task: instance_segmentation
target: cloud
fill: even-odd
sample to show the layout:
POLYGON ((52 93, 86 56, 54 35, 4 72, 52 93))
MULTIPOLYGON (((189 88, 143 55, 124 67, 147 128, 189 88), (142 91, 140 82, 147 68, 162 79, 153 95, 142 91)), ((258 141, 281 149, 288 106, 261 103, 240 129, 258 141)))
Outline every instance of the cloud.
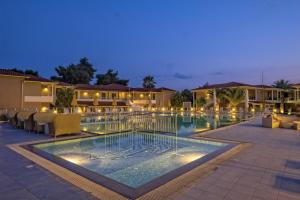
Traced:
POLYGON ((220 76, 224 75, 224 72, 222 72, 218 71, 220 72, 215 72, 210 75, 216 76, 220 76))
POLYGON ((187 75, 178 73, 175 73, 174 76, 175 78, 185 80, 190 79, 193 77, 191 75, 187 75))

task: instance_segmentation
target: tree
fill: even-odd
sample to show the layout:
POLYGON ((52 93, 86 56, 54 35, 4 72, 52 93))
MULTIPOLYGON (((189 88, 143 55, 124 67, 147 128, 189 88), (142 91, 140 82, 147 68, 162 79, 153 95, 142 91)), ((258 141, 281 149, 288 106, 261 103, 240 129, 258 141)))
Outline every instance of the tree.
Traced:
POLYGON ((106 85, 110 84, 115 83, 127 86, 129 81, 130 80, 120 79, 118 76, 118 71, 113 72, 115 71, 113 69, 109 69, 105 74, 97 74, 96 77, 97 81, 96 84, 99 85, 106 85))
POLYGON ((58 76, 52 76, 51 78, 52 80, 64 82, 72 84, 89 84, 89 83, 93 78, 96 71, 91 63, 89 63, 87 58, 86 57, 82 58, 81 58, 79 63, 75 65, 76 64, 70 64, 70 65, 66 67, 60 66, 56 67, 55 70, 57 72, 58 76))
POLYGON ((187 89, 185 89, 181 92, 182 98, 183 96, 183 101, 188 102, 193 102, 193 95, 191 91, 187 89))
POLYGON ((56 98, 56 100, 55 105, 59 108, 70 108, 71 106, 72 101, 74 94, 74 90, 70 88, 59 88, 61 89, 57 89, 56 98))
POLYGON ((196 107, 203 107, 207 102, 205 98, 203 97, 201 97, 197 99, 196 102, 196 107))
POLYGON ((239 88, 225 88, 221 94, 222 97, 228 101, 231 107, 236 107, 241 103, 244 101, 245 97, 244 91, 239 88))
POLYGON ((288 80, 280 79, 282 80, 278 80, 274 82, 272 86, 276 88, 282 89, 284 90, 282 95, 280 97, 280 112, 284 112, 284 105, 287 99, 288 95, 289 92, 292 87, 291 86, 290 82, 288 80))
POLYGON ((143 80, 143 87, 146 88, 155 88, 156 83, 153 76, 149 75, 147 76, 145 76, 143 80))
POLYGON ((39 76, 38 71, 36 71, 29 69, 24 70, 24 71, 20 69, 14 68, 10 69, 10 71, 12 71, 23 74, 28 75, 39 76))
POLYGON ((184 99, 183 98, 182 94, 180 92, 176 92, 171 99, 171 105, 174 107, 182 107, 184 99))
POLYGON ((273 83, 273 87, 282 89, 287 90, 291 89, 291 85, 288 80, 280 79, 282 80, 278 80, 273 83))

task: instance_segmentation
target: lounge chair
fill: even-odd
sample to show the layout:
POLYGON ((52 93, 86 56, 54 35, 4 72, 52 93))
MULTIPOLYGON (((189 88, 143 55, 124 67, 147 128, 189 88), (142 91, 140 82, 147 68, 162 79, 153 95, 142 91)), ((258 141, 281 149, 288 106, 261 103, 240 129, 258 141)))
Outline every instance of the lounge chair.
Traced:
POLYGON ((62 135, 67 135, 81 132, 80 124, 81 116, 80 114, 59 114, 55 116, 53 122, 53 128, 54 130, 52 136, 56 137, 62 135))
POLYGON ((278 128, 280 123, 280 121, 276 119, 271 115, 269 115, 267 116, 262 118, 262 126, 268 128, 278 128))
POLYGON ((12 126, 17 127, 17 115, 18 111, 16 110, 9 110, 7 113, 7 117, 9 121, 9 122, 12 126))
POLYGON ((37 133, 41 132, 45 132, 50 134, 53 133, 53 122, 54 118, 56 115, 55 113, 43 112, 39 112, 35 114, 34 113, 33 119, 35 123, 34 129, 37 133))
POLYGON ((21 112, 17 113, 17 117, 18 121, 17 122, 17 126, 20 128, 24 128, 25 130, 32 131, 34 127, 33 115, 36 113, 32 111, 19 111, 21 112))

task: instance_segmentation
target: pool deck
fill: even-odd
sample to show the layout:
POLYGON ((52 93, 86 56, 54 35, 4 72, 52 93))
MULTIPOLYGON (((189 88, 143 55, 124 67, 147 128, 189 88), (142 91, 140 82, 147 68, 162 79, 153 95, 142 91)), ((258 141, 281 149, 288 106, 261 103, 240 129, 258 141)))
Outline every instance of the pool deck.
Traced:
MULTIPOLYGON (((204 175, 199 175, 199 178, 193 179, 187 184, 183 184, 174 191, 172 184, 167 184, 149 193, 140 199, 161 199, 174 200, 176 199, 207 200, 293 200, 300 199, 300 132, 286 129, 267 129, 259 126, 260 119, 219 130, 215 130, 205 135, 205 137, 239 141, 252 143, 251 146, 218 165, 214 166, 215 169, 204 175)), ((0 124, 0 188, 1 200, 20 199, 24 200, 31 199, 75 199, 96 199, 95 197, 65 181, 61 178, 51 173, 9 149, 6 145, 45 139, 49 138, 47 136, 34 134, 29 134, 21 130, 11 128, 6 124, 0 124)))

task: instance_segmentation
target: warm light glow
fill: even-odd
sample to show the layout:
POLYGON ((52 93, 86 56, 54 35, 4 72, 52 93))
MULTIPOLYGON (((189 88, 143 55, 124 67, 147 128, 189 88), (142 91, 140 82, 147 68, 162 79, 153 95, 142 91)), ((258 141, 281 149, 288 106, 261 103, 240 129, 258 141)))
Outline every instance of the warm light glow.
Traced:
POLYGON ((185 108, 180 108, 180 111, 183 111, 184 109, 185 108))
POLYGON ((95 95, 97 97, 101 96, 100 95, 98 91, 95 95))
POLYGON ((82 113, 82 109, 80 108, 78 108, 77 113, 82 113))
POLYGON ((132 112, 132 108, 129 108, 129 112, 132 112))
POLYGON ((215 111, 218 112, 219 110, 218 106, 217 108, 216 106, 215 111))
POLYGON ((88 161, 86 157, 78 155, 64 155, 60 157, 68 161, 78 165, 86 164, 88 161))
POLYGON ((98 111, 99 114, 101 111, 101 109, 96 110, 98 111))
POLYGON ((251 112, 255 112, 255 109, 253 108, 252 107, 251 112))
POLYGON ((89 130, 85 127, 84 126, 82 130, 84 131, 86 131, 89 130))
POLYGON ((185 114, 182 112, 179 114, 182 116, 185 114))
POLYGON ((282 109, 280 109, 280 113, 283 114, 284 112, 284 110, 282 109))
POLYGON ((236 115, 232 115, 232 118, 235 119, 236 119, 236 115))
POLYGON ((191 113, 192 118, 194 115, 194 113, 191 113))
POLYGON ((131 98, 131 94, 128 94, 127 97, 130 98, 131 98))
POLYGON ((201 106, 200 111, 204 111, 204 108, 202 107, 201 106))
POLYGON ((175 110, 173 109, 175 108, 171 108, 171 111, 175 110))
POLYGON ((49 91, 50 90, 46 87, 42 89, 43 94, 44 93, 48 93, 49 91))
POLYGON ((140 98, 144 98, 144 94, 140 94, 140 98))
POLYGON ((56 114, 59 112, 57 110, 53 110, 53 113, 56 114))
POLYGON ((163 111, 164 113, 165 109, 164 106, 163 108, 162 106, 161 111, 163 111))
POLYGON ((84 96, 88 96, 88 92, 84 92, 83 95, 84 96))
POLYGON ((146 109, 143 108, 140 110, 144 111, 146 109))
POLYGON ((236 112, 236 108, 232 108, 231 112, 232 110, 232 112, 236 112))
POLYGON ((288 115, 291 115, 291 112, 289 110, 288 115))
POLYGON ((155 108, 150 109, 154 112, 155 110, 155 108))
POLYGON ((191 111, 194 111, 194 108, 192 106, 191 111))
POLYGON ((41 108, 41 112, 45 112, 49 109, 48 108, 44 106, 41 108))
POLYGON ((198 159, 204 156, 204 154, 198 153, 189 153, 191 154, 181 155, 177 155, 180 156, 179 160, 181 161, 179 162, 185 163, 189 163, 198 159))
POLYGON ((101 120, 101 116, 97 116, 99 117, 96 119, 101 120))
POLYGON ((208 128, 210 127, 210 123, 208 121, 206 124, 207 129, 208 128))
POLYGON ((277 109, 275 107, 273 110, 274 113, 277 113, 277 109))

